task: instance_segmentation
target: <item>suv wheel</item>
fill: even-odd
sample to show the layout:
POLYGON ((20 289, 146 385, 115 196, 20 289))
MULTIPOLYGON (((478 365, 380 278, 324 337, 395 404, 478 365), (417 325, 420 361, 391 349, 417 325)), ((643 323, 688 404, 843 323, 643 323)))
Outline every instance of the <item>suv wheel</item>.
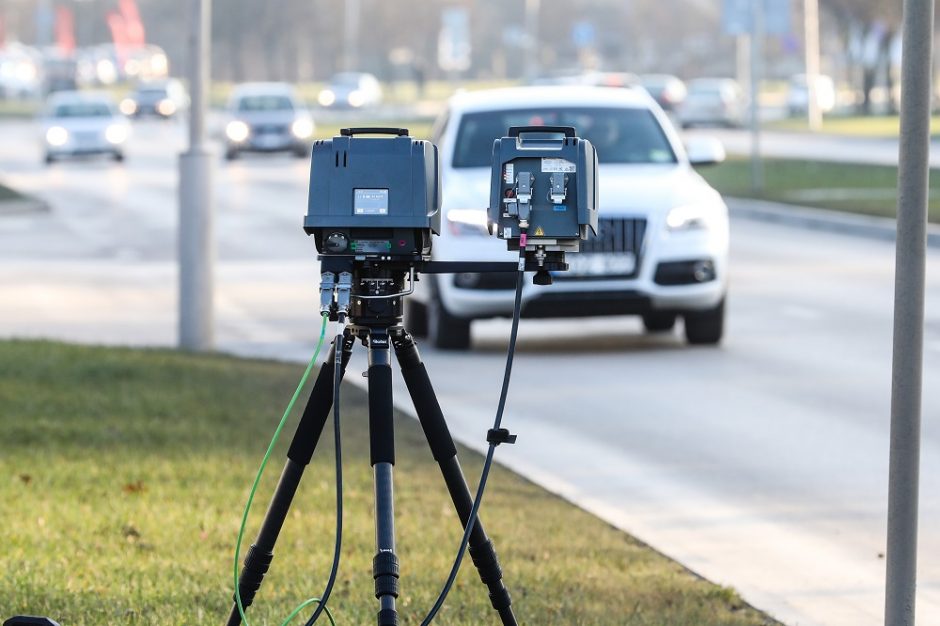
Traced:
POLYGON ((429 340, 435 348, 447 350, 468 350, 471 343, 471 337, 470 330, 471 320, 457 317, 447 311, 435 288, 427 305, 427 327, 429 340))
POLYGON ((404 306, 404 325, 407 331, 416 337, 428 337, 428 308, 426 304, 412 299, 405 299, 404 306))
POLYGON ((643 315, 642 318, 644 327, 647 332, 667 332, 672 330, 675 325, 677 316, 673 313, 659 312, 651 312, 643 315))
POLYGON ((690 344, 707 345, 718 344, 722 339, 725 315, 725 298, 714 308, 701 311, 685 313, 684 318, 686 339, 690 344))

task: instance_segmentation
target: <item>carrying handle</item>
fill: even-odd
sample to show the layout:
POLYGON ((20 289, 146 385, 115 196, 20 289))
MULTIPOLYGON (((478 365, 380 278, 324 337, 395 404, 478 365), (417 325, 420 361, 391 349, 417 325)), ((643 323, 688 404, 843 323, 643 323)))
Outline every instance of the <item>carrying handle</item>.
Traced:
POLYGON ((514 126, 509 128, 508 133, 508 137, 519 137, 524 133, 555 133, 564 134, 565 137, 572 138, 576 138, 576 131, 574 127, 570 126, 552 126, 545 125, 541 126, 514 126))
POLYGON ((382 127, 354 127, 352 128, 342 128, 339 133, 343 136, 350 136, 362 134, 377 134, 403 136, 409 136, 409 130, 404 128, 382 127))

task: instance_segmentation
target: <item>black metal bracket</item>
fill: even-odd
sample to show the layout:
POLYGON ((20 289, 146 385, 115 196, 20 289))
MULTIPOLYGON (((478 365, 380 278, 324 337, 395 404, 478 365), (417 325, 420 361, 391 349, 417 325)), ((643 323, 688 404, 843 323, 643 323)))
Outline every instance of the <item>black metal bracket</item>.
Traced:
POLYGON ((487 442, 496 445, 502 444, 503 443, 512 444, 516 443, 517 435, 511 434, 509 430, 505 428, 500 428, 498 429, 489 429, 487 436, 487 442))

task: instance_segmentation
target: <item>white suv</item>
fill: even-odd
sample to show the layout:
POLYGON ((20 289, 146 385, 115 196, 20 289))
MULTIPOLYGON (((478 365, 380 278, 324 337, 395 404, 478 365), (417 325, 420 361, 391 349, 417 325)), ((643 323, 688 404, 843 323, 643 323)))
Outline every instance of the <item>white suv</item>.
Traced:
MULTIPOLYGON (((599 161, 599 233, 583 243, 581 253, 567 255, 570 271, 557 273, 551 286, 536 286, 527 279, 522 296, 522 317, 561 317, 639 314, 649 332, 670 332, 679 316, 683 317, 686 340, 694 344, 715 344, 721 340, 724 324, 729 239, 727 209, 720 196, 691 167, 722 161, 724 149, 714 140, 702 139, 686 151, 662 110, 643 89, 568 87, 527 87, 466 93, 454 97, 436 125, 432 139, 440 148, 443 181, 442 234, 433 242, 433 258, 441 260, 515 260, 503 241, 488 235, 486 225, 492 145, 511 126, 555 125, 572 126, 595 146, 599 161)), ((414 295, 407 300, 405 326, 418 335, 427 334, 436 348, 468 349, 472 319, 511 316, 515 274, 422 275, 414 295)))

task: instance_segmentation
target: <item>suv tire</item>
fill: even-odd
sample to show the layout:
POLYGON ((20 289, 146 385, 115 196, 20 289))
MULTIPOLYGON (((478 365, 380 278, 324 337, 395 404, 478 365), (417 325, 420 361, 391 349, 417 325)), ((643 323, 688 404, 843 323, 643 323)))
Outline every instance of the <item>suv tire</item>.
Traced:
POLYGON ((688 342, 695 345, 716 345, 722 340, 725 315, 725 298, 714 308, 701 311, 691 312, 684 314, 685 335, 688 342))
POLYGON ((642 317, 644 327, 646 331, 651 333, 660 332, 667 332, 672 331, 675 325, 677 317, 676 313, 656 312, 644 313, 642 317))
POLYGON ((405 299, 404 306, 404 328, 414 336, 423 338, 428 336, 428 306, 424 303, 411 299, 405 299))
POLYGON ((436 283, 432 283, 434 287, 427 306, 427 323, 428 337, 433 347, 444 350, 466 350, 470 349, 471 339, 470 328, 471 320, 452 315, 445 307, 439 296, 436 283))

